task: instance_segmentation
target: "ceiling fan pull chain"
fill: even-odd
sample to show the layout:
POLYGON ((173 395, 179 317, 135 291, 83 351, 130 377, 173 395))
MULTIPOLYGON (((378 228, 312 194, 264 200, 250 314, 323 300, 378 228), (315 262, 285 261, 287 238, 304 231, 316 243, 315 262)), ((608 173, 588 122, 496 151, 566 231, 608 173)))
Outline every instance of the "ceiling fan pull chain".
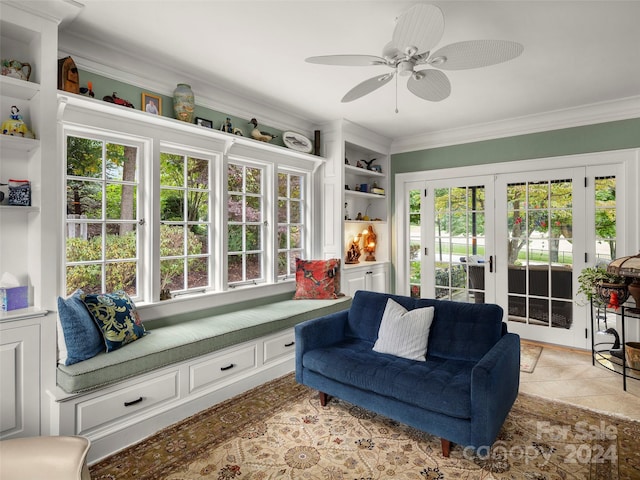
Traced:
POLYGON ((397 69, 396 67, 395 84, 395 104, 396 102, 395 109, 395 113, 397 114, 399 113, 398 106, 398 80, 397 69))

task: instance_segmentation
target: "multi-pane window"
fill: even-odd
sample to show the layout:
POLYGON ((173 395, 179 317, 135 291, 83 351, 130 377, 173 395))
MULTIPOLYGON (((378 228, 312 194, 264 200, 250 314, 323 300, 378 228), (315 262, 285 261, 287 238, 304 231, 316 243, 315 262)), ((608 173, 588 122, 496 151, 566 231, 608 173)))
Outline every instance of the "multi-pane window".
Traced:
POLYGON ((227 216, 228 238, 227 244, 228 264, 228 280, 229 284, 264 281, 264 266, 263 262, 264 252, 263 242, 264 196, 264 169, 258 166, 248 165, 237 163, 229 163, 227 173, 228 212, 227 216))
POLYGON ((68 295, 80 287, 85 293, 97 293, 122 289, 132 296, 138 296, 138 277, 140 265, 138 220, 139 152, 137 147, 97 139, 67 136, 66 181, 66 289, 68 295))
POLYGON ((295 272, 295 257, 306 258, 310 241, 307 222, 311 209, 308 192, 309 172, 303 168, 290 168, 259 158, 232 159, 224 163, 222 151, 161 141, 158 153, 152 158, 150 138, 85 127, 66 126, 65 139, 66 184, 65 221, 65 290, 68 295, 79 289, 89 294, 124 290, 138 302, 148 302, 171 298, 176 294, 193 294, 256 284, 264 285, 291 278, 295 272))
POLYGON ((277 276, 287 276, 295 274, 295 257, 302 258, 304 249, 304 225, 303 221, 304 215, 303 209, 304 205, 303 176, 299 174, 280 172, 278 176, 278 229, 277 233, 278 241, 278 255, 277 276))
POLYGON ((595 177, 595 222, 596 244, 596 255, 598 263, 608 263, 617 257, 616 252, 616 180, 615 176, 595 177))
POLYGON ((210 176, 211 168, 209 160, 181 154, 161 152, 160 157, 160 279, 162 290, 177 291, 208 287, 210 283, 210 241, 211 233, 210 210, 211 189, 210 176))

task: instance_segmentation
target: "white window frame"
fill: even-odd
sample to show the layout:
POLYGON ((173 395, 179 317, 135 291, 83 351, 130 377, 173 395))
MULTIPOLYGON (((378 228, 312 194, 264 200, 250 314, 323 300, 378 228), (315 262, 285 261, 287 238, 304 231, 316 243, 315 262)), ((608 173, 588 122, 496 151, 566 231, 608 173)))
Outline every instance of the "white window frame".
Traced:
MULTIPOLYGON (((274 225, 273 206, 273 169, 271 164, 236 158, 232 158, 227 162, 225 170, 225 212, 224 219, 227 240, 229 236, 229 225, 240 225, 244 229, 248 226, 258 226, 260 233, 260 244, 258 249, 247 250, 244 240, 247 235, 243 235, 243 248, 230 254, 240 254, 243 259, 243 279, 236 281, 230 281, 228 277, 228 261, 230 253, 228 249, 228 240, 224 245, 226 269, 224 280, 227 287, 232 289, 242 286, 263 284, 273 277, 272 273, 275 267, 270 254, 274 240, 271 226, 274 225), (226 208, 230 194, 239 194, 243 197, 253 197, 261 199, 261 219, 256 222, 250 222, 246 220, 245 215, 246 211, 244 209, 242 221, 229 221, 226 208), (228 189, 228 170, 231 165, 240 166, 244 170, 252 168, 261 170, 260 181, 260 194, 247 193, 246 191, 230 193, 228 189), (250 279, 246 278, 246 255, 260 254, 260 269, 261 275, 257 278, 250 279)), ((243 188, 246 178, 243 173, 243 188)))
MULTIPOLYGON (((130 297, 134 300, 141 300, 148 297, 148 283, 143 272, 148 250, 147 246, 149 232, 147 219, 151 211, 144 206, 148 204, 148 174, 145 160, 149 153, 149 142, 139 137, 106 131, 101 129, 67 125, 63 130, 63 184, 61 190, 64 194, 62 199, 63 217, 64 224, 62 242, 63 248, 62 283, 64 293, 67 289, 66 282, 66 269, 68 265, 66 253, 68 220, 66 212, 67 204, 66 197, 67 181, 86 178, 91 181, 106 182, 105 178, 95 179, 96 178, 67 176, 67 157, 66 155, 68 144, 67 140, 70 136, 99 141, 105 145, 109 143, 134 147, 137 149, 136 181, 137 193, 137 201, 135 214, 137 251, 137 256, 135 257, 137 274, 140 278, 136 278, 136 294, 130 297)), ((104 213, 106 205, 103 198, 103 218, 98 220, 94 219, 80 220, 74 223, 98 223, 107 225, 111 223, 120 223, 120 221, 109 221, 104 213)), ((105 266, 111 262, 104 258, 104 245, 105 239, 103 234, 103 259, 99 261, 84 261, 76 264, 99 264, 105 266)), ((106 279, 106 271, 103 267, 101 282, 104 286, 106 279)))
MULTIPOLYGON (((138 218, 144 219, 138 248, 140 271, 136 304, 143 311, 145 320, 159 318, 241 301, 247 298, 248 289, 252 298, 261 298, 293 291, 295 281, 293 277, 284 279, 277 276, 277 180, 276 173, 280 168, 304 175, 306 195, 304 213, 305 233, 304 256, 311 259, 318 250, 319 235, 312 235, 320 226, 316 217, 312 215, 316 210, 316 172, 324 160, 251 140, 233 137, 216 131, 141 113, 132 109, 117 109, 101 103, 89 103, 83 98, 58 96, 61 105, 58 154, 62 167, 56 180, 62 193, 66 188, 66 170, 63 165, 66 154, 65 137, 69 134, 113 142, 139 145, 139 162, 138 218), (167 146, 181 149, 197 157, 208 154, 214 159, 212 163, 210 208, 212 229, 210 250, 212 262, 210 288, 203 292, 198 290, 181 295, 174 295, 170 301, 160 301, 160 263, 159 246, 160 206, 157 200, 160 192, 159 151, 168 151, 167 146), (257 284, 235 285, 231 289, 227 282, 227 219, 226 165, 230 162, 242 161, 265 167, 265 219, 267 223, 263 236, 264 248, 264 282, 257 284)), ((58 199, 57 238, 58 248, 57 289, 60 296, 65 294, 66 274, 65 270, 66 206, 63 194, 58 199)))
MULTIPOLYGON (((308 172, 282 167, 277 169, 276 180, 276 189, 275 193, 276 207, 275 247, 275 251, 274 267, 280 280, 295 279, 295 265, 292 271, 285 275, 278 275, 277 266, 280 254, 286 252, 288 260, 291 252, 300 252, 299 258, 305 258, 309 249, 309 238, 310 234, 309 225, 309 212, 310 210, 309 197, 310 190, 309 185, 309 173, 308 172), (289 208, 287 215, 287 223, 283 224, 279 222, 278 210, 280 199, 286 199, 290 206, 291 197, 280 197, 278 189, 278 175, 283 174, 290 176, 296 176, 300 177, 300 221, 299 225, 301 238, 301 246, 297 248, 291 248, 289 244, 285 249, 279 248, 278 239, 278 230, 282 224, 288 228, 292 225, 289 208)), ((289 237, 287 232, 287 239, 289 237)))
MULTIPOLYGON (((219 251, 214 240, 216 230, 220 232, 218 216, 216 212, 220 209, 217 198, 214 194, 217 183, 217 167, 220 163, 220 155, 211 152, 190 147, 166 142, 161 142, 159 147, 157 176, 158 180, 157 194, 153 195, 154 204, 157 208, 157 222, 154 222, 154 235, 157 229, 157 245, 153 246, 157 248, 157 255, 153 255, 152 263, 154 267, 153 272, 160 271, 160 262, 169 258, 180 259, 196 258, 198 257, 207 258, 208 282, 206 286, 199 286, 172 291, 173 296, 201 292, 216 291, 220 290, 219 284, 216 280, 215 265, 219 263, 219 251), (186 159, 190 157, 208 161, 208 178, 209 182, 208 189, 208 221, 199 223, 208 225, 208 254, 193 256, 187 254, 173 257, 161 257, 160 252, 160 226, 164 223, 160 217, 160 205, 161 193, 164 187, 160 183, 160 157, 162 153, 181 156, 186 159)), ((189 222, 184 219, 180 222, 167 222, 172 225, 181 224, 188 228, 189 222)), ((157 287, 153 291, 159 293, 161 285, 161 279, 158 272, 157 287)), ((191 189, 185 185, 177 189, 186 191, 191 189)))

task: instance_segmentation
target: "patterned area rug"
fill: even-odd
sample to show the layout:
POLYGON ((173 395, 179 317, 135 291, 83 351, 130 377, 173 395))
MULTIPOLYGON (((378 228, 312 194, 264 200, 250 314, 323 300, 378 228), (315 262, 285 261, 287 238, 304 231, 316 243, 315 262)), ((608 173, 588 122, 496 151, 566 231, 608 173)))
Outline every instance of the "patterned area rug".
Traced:
POLYGON ((521 343, 521 350, 520 371, 527 373, 532 373, 542 352, 543 347, 527 343, 521 343))
POLYGON ((439 439, 334 398, 324 407, 320 406, 316 392, 295 383, 294 375, 287 375, 200 413, 92 466, 92 480, 151 479, 191 480, 196 479, 238 480, 245 479, 278 479, 361 480, 389 478, 425 480, 471 479, 530 480, 561 479, 609 479, 630 480, 640 478, 640 423, 522 394, 516 402, 492 448, 481 449, 477 454, 457 445, 452 448, 450 459, 442 457, 439 439))

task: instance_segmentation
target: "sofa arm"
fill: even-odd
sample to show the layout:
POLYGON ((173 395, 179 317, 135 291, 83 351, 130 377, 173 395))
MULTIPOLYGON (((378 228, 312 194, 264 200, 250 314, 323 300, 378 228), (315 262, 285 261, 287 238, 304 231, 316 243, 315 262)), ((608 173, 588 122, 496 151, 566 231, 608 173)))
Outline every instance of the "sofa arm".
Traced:
POLYGON ((476 447, 492 445, 518 394, 520 375, 520 338, 518 334, 506 333, 493 347, 473 368, 471 375, 472 437, 476 447))
POLYGON ((295 340, 296 380, 302 384, 302 360, 304 353, 314 349, 321 348, 335 344, 344 339, 344 334, 348 317, 349 309, 345 310, 300 323, 295 326, 295 340))

